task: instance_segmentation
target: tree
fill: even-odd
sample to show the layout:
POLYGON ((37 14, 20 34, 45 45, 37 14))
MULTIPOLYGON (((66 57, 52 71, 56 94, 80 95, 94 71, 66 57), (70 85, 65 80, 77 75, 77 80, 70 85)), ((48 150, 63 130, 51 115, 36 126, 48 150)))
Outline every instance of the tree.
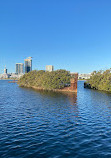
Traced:
POLYGON ((71 79, 70 73, 69 71, 63 70, 59 70, 50 72, 46 72, 42 70, 38 71, 34 70, 35 71, 32 71, 26 74, 22 77, 20 79, 18 83, 19 83, 19 86, 29 87, 33 87, 33 86, 45 89, 58 89, 63 88, 68 84, 70 83, 70 77, 71 79))

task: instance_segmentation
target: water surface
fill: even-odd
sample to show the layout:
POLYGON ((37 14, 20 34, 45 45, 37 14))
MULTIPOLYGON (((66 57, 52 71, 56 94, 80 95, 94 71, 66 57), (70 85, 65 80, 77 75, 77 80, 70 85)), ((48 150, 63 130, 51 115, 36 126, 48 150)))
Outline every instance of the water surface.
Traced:
POLYGON ((111 158, 111 94, 109 94, 102 92, 86 89, 83 88, 83 81, 78 81, 78 94, 73 94, 71 93, 67 94, 55 92, 41 91, 37 91, 30 89, 25 88, 21 88, 15 83, 8 83, 8 81, 0 81, 0 158, 48 158, 62 158, 66 157, 71 158, 85 158, 89 157, 94 158, 111 158))

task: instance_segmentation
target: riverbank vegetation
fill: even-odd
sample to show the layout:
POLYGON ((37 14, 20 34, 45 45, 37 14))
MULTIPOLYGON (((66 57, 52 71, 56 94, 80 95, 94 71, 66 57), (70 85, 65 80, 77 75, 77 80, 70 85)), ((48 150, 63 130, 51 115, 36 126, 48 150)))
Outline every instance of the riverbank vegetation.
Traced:
POLYGON ((70 84, 70 80, 71 76, 70 77, 70 72, 65 70, 58 70, 50 72, 46 72, 42 70, 38 71, 34 70, 35 71, 32 71, 26 74, 20 78, 18 82, 19 86, 28 87, 35 87, 43 89, 48 89, 50 90, 55 89, 59 89, 63 88, 67 85, 70 84))
POLYGON ((85 88, 90 88, 98 90, 106 91, 111 92, 111 69, 107 69, 109 70, 101 71, 103 70, 98 71, 94 71, 91 76, 89 80, 84 84, 85 86, 85 88))

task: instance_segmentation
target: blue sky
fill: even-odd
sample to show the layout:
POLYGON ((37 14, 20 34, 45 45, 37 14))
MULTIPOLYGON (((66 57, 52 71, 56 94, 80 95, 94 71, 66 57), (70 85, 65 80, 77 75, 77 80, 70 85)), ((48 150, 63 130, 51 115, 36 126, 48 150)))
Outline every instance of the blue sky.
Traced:
POLYGON ((65 69, 74 72, 85 73, 89 73, 95 70, 110 68, 111 66, 111 0, 0 0, 0 73, 2 73, 5 65, 7 66, 9 72, 15 72, 15 64, 19 62, 24 62, 25 57, 32 56, 33 58, 33 69, 45 69, 45 65, 54 65, 54 69, 65 69))

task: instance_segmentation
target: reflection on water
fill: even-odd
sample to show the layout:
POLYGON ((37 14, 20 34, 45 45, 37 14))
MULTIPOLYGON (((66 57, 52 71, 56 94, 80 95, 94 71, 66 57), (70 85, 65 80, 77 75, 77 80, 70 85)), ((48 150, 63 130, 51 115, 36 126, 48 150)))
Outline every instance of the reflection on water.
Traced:
POLYGON ((78 93, 68 93, 48 91, 39 91, 27 88, 21 88, 14 84, 10 84, 6 81, 0 81, 0 145, 0 156, 4 158, 15 157, 22 157, 26 158, 35 157, 46 157, 50 158, 55 157, 78 157, 76 158, 85 157, 99 157, 111 157, 111 118, 111 94, 109 94, 102 92, 86 89, 83 88, 83 81, 78 82, 78 93))
POLYGON ((75 105, 76 107, 77 103, 77 93, 67 93, 67 95, 69 99, 71 105, 75 105))
POLYGON ((42 95, 43 96, 53 97, 51 98, 55 97, 57 98, 57 97, 61 98, 59 97, 66 97, 64 98, 68 97, 71 102, 71 104, 72 104, 76 103, 77 97, 77 93, 73 93, 69 92, 71 93, 67 92, 57 92, 45 90, 38 90, 30 88, 27 88, 21 87, 21 89, 25 89, 27 91, 33 91, 34 93, 34 91, 42 95))

